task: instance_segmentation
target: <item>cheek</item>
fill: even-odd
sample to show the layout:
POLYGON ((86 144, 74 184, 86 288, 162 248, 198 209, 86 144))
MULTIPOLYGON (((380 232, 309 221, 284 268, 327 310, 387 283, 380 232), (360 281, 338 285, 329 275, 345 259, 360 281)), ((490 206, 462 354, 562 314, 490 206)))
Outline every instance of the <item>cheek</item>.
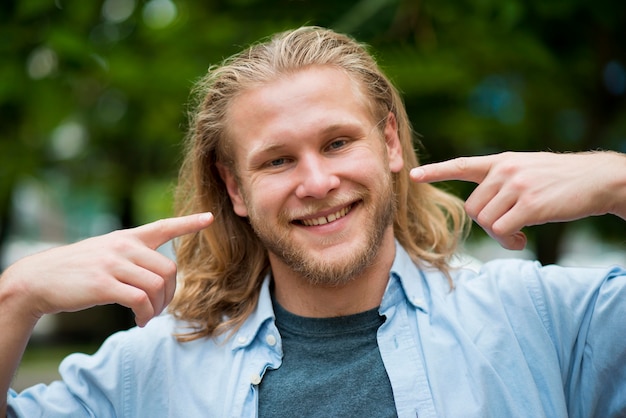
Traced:
POLYGON ((263 178, 252 182, 245 190, 244 196, 244 200, 249 212, 257 217, 273 214, 279 212, 288 195, 288 181, 275 178, 263 178))
POLYGON ((386 194, 388 190, 393 190, 393 174, 385 157, 381 155, 378 159, 369 161, 368 165, 363 164, 355 172, 355 180, 364 185, 375 194, 371 196, 372 199, 376 199, 380 196, 386 194))
POLYGON ((389 176, 391 172, 388 157, 384 149, 382 147, 374 150, 369 150, 358 155, 354 155, 343 164, 344 172, 349 174, 356 178, 362 179, 363 181, 371 184, 372 182, 377 183, 381 182, 385 177, 389 176))

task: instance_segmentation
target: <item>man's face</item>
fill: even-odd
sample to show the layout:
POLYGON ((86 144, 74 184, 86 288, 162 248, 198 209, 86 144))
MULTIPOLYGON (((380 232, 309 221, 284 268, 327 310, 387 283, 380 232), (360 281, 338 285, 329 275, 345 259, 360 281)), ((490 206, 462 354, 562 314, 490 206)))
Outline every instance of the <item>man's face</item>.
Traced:
POLYGON ((340 285, 346 283, 375 261, 381 245, 393 245, 392 223, 394 211, 391 173, 400 171, 403 163, 393 115, 382 121, 374 120, 358 88, 344 72, 330 67, 313 67, 245 92, 234 100, 228 112, 229 136, 233 142, 235 173, 222 166, 220 170, 228 188, 235 212, 240 216, 248 218, 255 231, 268 250, 273 270, 299 274, 313 283, 323 285, 340 285))

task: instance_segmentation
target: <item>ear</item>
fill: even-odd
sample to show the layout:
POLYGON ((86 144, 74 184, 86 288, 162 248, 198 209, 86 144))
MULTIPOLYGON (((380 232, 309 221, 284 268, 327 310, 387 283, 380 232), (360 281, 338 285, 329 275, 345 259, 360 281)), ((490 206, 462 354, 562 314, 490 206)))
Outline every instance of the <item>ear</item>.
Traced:
POLYGON ((235 175, 230 167, 217 161, 216 166, 221 177, 225 185, 235 212, 238 216, 245 217, 248 215, 248 210, 240 190, 239 183, 235 175))
POLYGON ((398 127, 396 118, 394 112, 389 112, 387 117, 384 131, 385 143, 387 150, 390 171, 394 173, 400 172, 404 165, 402 148, 398 134, 398 127))

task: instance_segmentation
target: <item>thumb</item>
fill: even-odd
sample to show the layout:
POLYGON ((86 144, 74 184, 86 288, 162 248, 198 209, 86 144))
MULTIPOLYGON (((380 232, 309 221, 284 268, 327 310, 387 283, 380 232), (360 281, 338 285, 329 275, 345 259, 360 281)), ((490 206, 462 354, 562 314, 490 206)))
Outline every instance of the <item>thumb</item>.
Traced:
POLYGON ((510 250, 523 250, 527 243, 527 237, 523 232, 519 231, 518 232, 505 236, 496 236, 489 234, 504 248, 510 250))

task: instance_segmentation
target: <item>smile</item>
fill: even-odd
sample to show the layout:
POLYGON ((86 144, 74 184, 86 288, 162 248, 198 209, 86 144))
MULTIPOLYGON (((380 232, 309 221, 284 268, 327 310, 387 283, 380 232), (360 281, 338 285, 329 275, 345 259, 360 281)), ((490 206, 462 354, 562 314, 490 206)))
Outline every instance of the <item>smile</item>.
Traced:
POLYGON ((304 226, 317 226, 327 224, 341 218, 345 216, 349 213, 353 206, 354 205, 350 205, 343 208, 334 213, 328 215, 315 218, 308 219, 304 219, 300 221, 304 226))

